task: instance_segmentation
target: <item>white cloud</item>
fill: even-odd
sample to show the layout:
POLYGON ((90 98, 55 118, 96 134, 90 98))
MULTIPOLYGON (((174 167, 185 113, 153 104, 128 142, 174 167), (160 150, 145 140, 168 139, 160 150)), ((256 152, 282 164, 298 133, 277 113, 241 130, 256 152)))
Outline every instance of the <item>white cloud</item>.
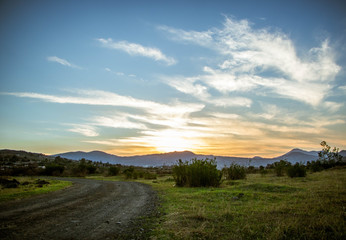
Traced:
POLYGON ((212 31, 201 32, 195 31, 187 31, 179 29, 172 28, 167 26, 158 26, 158 29, 166 32, 170 34, 170 35, 174 40, 188 42, 193 42, 198 44, 202 46, 209 46, 212 44, 213 40, 212 35, 212 31))
POLYGON ((329 111, 330 112, 336 112, 345 104, 341 103, 333 102, 329 101, 325 101, 323 105, 325 109, 329 111))
POLYGON ((80 68, 78 69, 82 68, 78 66, 67 61, 67 60, 54 56, 51 56, 47 57, 47 60, 53 62, 55 62, 68 67, 75 68, 80 68))
POLYGON ((118 76, 125 76, 132 77, 136 77, 136 75, 132 74, 128 74, 128 75, 123 72, 119 72, 118 70, 118 72, 114 71, 109 68, 105 68, 104 70, 110 73, 114 74, 118 76))
POLYGON ((176 60, 172 57, 168 57, 159 50, 160 49, 149 47, 145 47, 141 45, 136 43, 132 43, 125 41, 119 41, 115 42, 110 38, 106 39, 102 38, 98 38, 100 39, 96 39, 102 44, 102 46, 112 49, 120 50, 124 51, 130 55, 134 55, 147 57, 155 60, 156 61, 160 61, 165 63, 168 65, 172 65, 176 64, 176 60))
POLYGON ((68 131, 76 133, 89 137, 94 137, 99 136, 99 133, 97 132, 95 127, 89 125, 83 124, 67 124, 72 126, 72 128, 68 129, 68 131))
POLYGON ((111 117, 103 116, 94 117, 92 120, 92 125, 115 128, 136 129, 147 129, 146 125, 141 123, 139 123, 132 121, 129 120, 128 116, 125 115, 127 114, 122 114, 120 115, 111 117))
POLYGON ((69 96, 61 96, 44 94, 36 93, 24 92, 2 93, 3 94, 10 95, 18 97, 31 98, 39 99, 43 101, 64 104, 82 104, 89 105, 112 106, 120 106, 141 109, 151 113, 158 114, 162 114, 168 116, 181 116, 195 112, 201 111, 205 106, 202 104, 186 103, 182 103, 178 101, 168 104, 163 104, 151 101, 138 99, 134 98, 130 96, 124 96, 114 93, 105 91, 97 90, 69 90, 73 94, 69 96))
MULTIPOLYGON (((218 52, 224 59, 217 68, 208 66, 204 67, 204 74, 197 76, 193 76, 189 84, 196 87, 201 86, 201 82, 205 84, 202 90, 206 92, 206 86, 217 90, 224 94, 234 92, 255 92, 260 89, 263 95, 263 90, 269 94, 300 101, 316 107, 323 102, 332 89, 332 84, 341 67, 336 64, 333 50, 329 45, 328 40, 323 41, 320 47, 313 48, 299 56, 293 42, 288 35, 276 30, 264 29, 255 29, 249 21, 245 20, 238 21, 234 19, 226 17, 222 28, 218 29, 214 28, 204 32, 188 31, 166 27, 158 28, 163 31, 168 32, 173 40, 184 42, 188 42, 213 49, 218 52), (198 85, 193 83, 199 81, 198 85)), ((178 84, 169 84, 179 90, 178 84)))
POLYGON ((252 103, 251 99, 243 97, 230 97, 226 96, 216 97, 212 96, 208 91, 208 87, 201 83, 197 83, 198 77, 191 78, 177 77, 162 77, 163 82, 164 82, 170 86, 183 93, 191 95, 204 102, 217 106, 228 107, 233 106, 237 106, 250 107, 252 103))
POLYGON ((343 91, 346 92, 346 86, 339 86, 338 88, 343 91))

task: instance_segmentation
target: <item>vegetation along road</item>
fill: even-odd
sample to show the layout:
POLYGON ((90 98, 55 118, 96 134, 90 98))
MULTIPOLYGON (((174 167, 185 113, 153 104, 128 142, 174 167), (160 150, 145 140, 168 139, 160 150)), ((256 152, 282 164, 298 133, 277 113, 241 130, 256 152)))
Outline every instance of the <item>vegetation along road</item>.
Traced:
POLYGON ((139 239, 146 238, 145 220, 143 217, 148 216, 154 213, 157 205, 157 197, 154 190, 148 185, 134 182, 123 182, 103 181, 83 179, 60 179, 74 182, 72 186, 66 189, 17 201, 11 201, 0 204, 0 239, 139 239))

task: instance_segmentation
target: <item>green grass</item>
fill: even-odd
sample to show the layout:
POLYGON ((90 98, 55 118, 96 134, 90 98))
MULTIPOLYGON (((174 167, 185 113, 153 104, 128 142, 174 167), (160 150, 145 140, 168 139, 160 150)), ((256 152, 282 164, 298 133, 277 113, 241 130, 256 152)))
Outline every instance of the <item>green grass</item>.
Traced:
POLYGON ((50 184, 44 185, 42 187, 38 187, 35 183, 35 181, 39 178, 35 177, 16 177, 14 178, 20 182, 20 183, 27 182, 30 184, 26 185, 19 185, 18 188, 1 188, 0 191, 0 202, 8 201, 12 200, 25 198, 40 194, 44 194, 50 192, 59 190, 68 187, 72 185, 72 182, 55 180, 49 179, 45 179, 45 180, 50 182, 50 184))
POLYGON ((165 214, 159 219, 153 232, 152 239, 345 239, 346 170, 346 169, 333 169, 308 175, 304 178, 277 177, 269 174, 265 176, 258 174, 249 174, 245 180, 226 181, 218 188, 183 188, 175 187, 173 182, 164 178, 160 178, 156 181, 139 180, 153 186, 160 194, 163 200, 162 210, 165 214))

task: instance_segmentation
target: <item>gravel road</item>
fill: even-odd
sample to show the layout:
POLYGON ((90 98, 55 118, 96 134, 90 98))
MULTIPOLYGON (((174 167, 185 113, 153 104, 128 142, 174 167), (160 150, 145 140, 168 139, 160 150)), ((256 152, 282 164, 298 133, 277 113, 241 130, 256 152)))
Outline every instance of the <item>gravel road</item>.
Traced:
POLYGON ((157 203, 157 197, 155 192, 149 185, 133 182, 122 182, 102 181, 82 179, 61 179, 71 181, 73 185, 66 189, 18 201, 12 201, 0 204, 0 239, 141 239, 146 238, 148 229, 145 229, 145 219, 139 218, 155 214, 157 203))

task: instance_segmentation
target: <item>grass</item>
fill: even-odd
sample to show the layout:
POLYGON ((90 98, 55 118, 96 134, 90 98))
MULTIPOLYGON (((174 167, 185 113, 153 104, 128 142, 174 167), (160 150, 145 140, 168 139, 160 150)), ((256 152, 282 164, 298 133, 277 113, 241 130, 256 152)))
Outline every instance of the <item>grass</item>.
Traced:
MULTIPOLYGON (((225 180, 220 187, 200 187, 196 188, 176 187, 172 176, 160 177, 155 180, 138 179, 137 181, 152 185, 158 191, 162 201, 160 211, 164 213, 158 218, 151 219, 151 239, 277 239, 346 239, 346 229, 345 225, 346 213, 346 167, 331 169, 315 173, 308 173, 305 178, 276 177, 273 172, 265 175, 257 174, 248 174, 246 179, 236 180, 225 180)), ((94 175, 87 177, 93 179, 114 181, 125 180, 124 176, 103 177, 94 175)), ((0 198, 5 195, 1 191, 0 198)), ((22 194, 29 191, 21 190, 22 194)), ((54 184, 46 186, 52 188, 54 184)), ((45 190, 41 188, 34 191, 45 190)), ((21 182, 26 180, 16 179, 21 182)))
POLYGON ((346 232, 345 228, 346 178, 346 168, 341 169, 333 169, 317 173, 309 174, 304 178, 277 177, 270 174, 263 176, 259 174, 249 174, 245 180, 225 181, 220 188, 180 188, 174 186, 174 182, 167 178, 159 178, 156 182, 140 180, 153 186, 160 194, 163 200, 162 209, 165 213, 158 222, 153 232, 152 239, 345 239, 346 232))
POLYGON ((43 185, 40 187, 34 182, 39 178, 35 177, 15 177, 15 179, 19 181, 21 183, 27 182, 29 184, 25 185, 20 185, 16 188, 0 188, 0 202, 8 201, 13 200, 25 198, 40 194, 44 194, 50 192, 59 190, 68 187, 72 185, 72 182, 56 180, 48 179, 44 179, 50 183, 51 184, 43 185))

